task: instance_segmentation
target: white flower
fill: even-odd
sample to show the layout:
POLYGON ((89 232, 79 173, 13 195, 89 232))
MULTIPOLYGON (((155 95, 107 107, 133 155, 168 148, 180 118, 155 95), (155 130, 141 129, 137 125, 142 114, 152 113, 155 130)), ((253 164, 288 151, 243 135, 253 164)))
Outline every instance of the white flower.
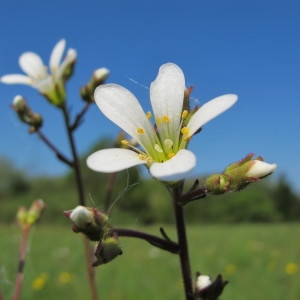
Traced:
POLYGON ((186 149, 190 139, 203 125, 228 109, 237 101, 237 96, 232 94, 223 95, 212 100, 202 106, 190 117, 188 111, 183 110, 183 106, 185 87, 185 79, 182 71, 176 64, 168 63, 161 66, 157 77, 150 87, 150 96, 155 122, 155 127, 151 124, 150 120, 153 115, 149 112, 145 113, 135 96, 124 87, 114 84, 100 85, 95 92, 95 100, 102 113, 138 142, 140 148, 134 147, 124 140, 124 144, 128 144, 129 149, 108 149, 97 151, 88 157, 87 164, 91 169, 101 172, 116 172, 136 165, 145 164, 149 169, 152 176, 164 181, 177 181, 183 179, 196 166, 196 157, 192 152, 186 149))
POLYGON ((209 276, 205 275, 199 275, 197 278, 196 285, 197 291, 200 291, 204 289, 212 284, 212 282, 209 276))
POLYGON ((26 52, 21 55, 19 59, 19 64, 21 68, 27 75, 17 74, 12 74, 6 75, 0 78, 0 81, 7 84, 22 84, 29 85, 38 90, 44 95, 46 96, 49 101, 56 105, 60 104, 61 98, 65 96, 65 93, 63 85, 65 80, 65 74, 76 59, 76 51, 73 49, 69 49, 64 59, 62 59, 66 44, 65 40, 61 39, 55 46, 52 51, 49 62, 49 72, 47 66, 43 62, 39 55, 33 52, 26 52))
POLYGON ((260 160, 253 160, 248 162, 249 166, 249 168, 246 174, 247 177, 260 178, 262 178, 269 175, 275 171, 277 167, 277 165, 275 164, 270 164, 260 160))

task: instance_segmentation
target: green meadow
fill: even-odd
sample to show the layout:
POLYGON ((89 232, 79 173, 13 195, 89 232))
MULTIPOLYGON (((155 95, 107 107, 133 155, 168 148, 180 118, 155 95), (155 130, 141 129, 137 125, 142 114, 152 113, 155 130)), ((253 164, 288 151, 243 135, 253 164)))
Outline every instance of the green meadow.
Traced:
MULTIPOLYGON (((300 224, 292 223, 277 224, 193 225, 188 225, 189 244, 193 271, 211 275, 213 277, 220 273, 229 281, 222 296, 222 300, 237 299, 247 300, 260 299, 284 300, 300 299, 300 224)), ((40 224, 30 234, 21 299, 75 299, 89 299, 89 292, 86 277, 81 234, 74 234, 69 227, 57 225, 53 227, 40 224)), ((177 256, 155 248, 146 242, 130 238, 120 238, 124 254, 110 263, 96 268, 96 274, 100 299, 123 299, 166 299, 183 299, 183 293, 178 258, 177 256)), ((0 289, 4 295, 4 299, 11 299, 17 266, 18 247, 20 239, 20 233, 17 226, 1 225, 0 280, 0 289)), ((139 228, 151 233, 159 233, 158 227, 154 226, 139 228)), ((175 239, 175 233, 170 224, 164 228, 168 234, 175 239)))

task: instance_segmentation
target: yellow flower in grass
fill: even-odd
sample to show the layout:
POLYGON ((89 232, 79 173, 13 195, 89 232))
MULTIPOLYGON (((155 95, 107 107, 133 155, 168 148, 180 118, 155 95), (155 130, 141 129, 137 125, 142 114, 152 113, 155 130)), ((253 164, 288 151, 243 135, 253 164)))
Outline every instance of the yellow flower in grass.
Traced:
POLYGON ((289 275, 294 275, 298 272, 298 268, 297 264, 293 263, 287 263, 285 266, 285 272, 289 275))
POLYGON ((225 274, 228 275, 232 275, 236 273, 236 266, 233 264, 228 264, 225 268, 225 274))
POLYGON ((32 289, 37 291, 43 289, 45 285, 48 278, 48 275, 46 273, 42 273, 32 281, 32 289))
POLYGON ((58 279, 59 283, 64 284, 71 282, 73 279, 73 275, 71 273, 67 272, 61 272, 58 277, 58 279))

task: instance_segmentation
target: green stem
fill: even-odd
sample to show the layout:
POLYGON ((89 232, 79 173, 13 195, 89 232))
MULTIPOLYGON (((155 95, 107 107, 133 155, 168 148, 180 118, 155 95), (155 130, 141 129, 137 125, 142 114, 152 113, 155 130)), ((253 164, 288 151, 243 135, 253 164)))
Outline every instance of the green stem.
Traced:
POLYGON ((173 199, 174 213, 175 217, 177 233, 178 237, 179 253, 181 269, 185 293, 186 300, 194 300, 193 285, 191 271, 190 261, 189 257, 187 237, 185 223, 184 215, 183 206, 179 204, 181 201, 183 182, 176 186, 171 188, 173 199))

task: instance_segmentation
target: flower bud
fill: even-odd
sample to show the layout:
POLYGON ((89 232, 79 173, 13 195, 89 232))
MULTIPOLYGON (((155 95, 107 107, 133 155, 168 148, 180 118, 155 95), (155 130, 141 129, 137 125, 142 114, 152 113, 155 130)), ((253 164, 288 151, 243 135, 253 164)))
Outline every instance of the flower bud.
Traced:
POLYGON ((257 181, 271 174, 276 170, 277 166, 276 164, 270 164, 263 161, 262 157, 257 157, 256 159, 252 159, 255 154, 249 154, 243 159, 228 166, 225 171, 221 174, 215 174, 206 179, 206 186, 208 193, 215 194, 222 194, 226 192, 238 191, 243 189, 249 184, 257 181))
POLYGON ((20 226, 22 227, 27 225, 27 211, 25 207, 23 206, 19 207, 19 208, 17 212, 16 218, 20 226))
POLYGON ((39 199, 37 200, 35 200, 32 205, 28 211, 27 216, 27 223, 30 225, 35 224, 40 218, 42 213, 46 206, 43 200, 39 199))
POLYGON ((37 223, 41 216, 43 211, 46 207, 44 202, 40 199, 38 199, 33 202, 29 210, 22 206, 19 209, 17 213, 17 219, 19 223, 22 228, 27 228, 37 223))
POLYGON ((196 283, 196 287, 197 291, 200 291, 206 288, 210 285, 212 284, 212 282, 210 278, 210 276, 204 275, 199 275, 197 278, 196 283))
POLYGON ((70 219, 73 223, 73 231, 77 233, 81 232, 87 236, 90 240, 95 241, 99 241, 106 237, 109 233, 111 226, 108 220, 108 216, 94 208, 90 208, 82 206, 78 206, 74 209, 69 211, 64 212, 65 216, 70 219))
POLYGON ((115 258, 123 253, 120 246, 117 236, 112 236, 114 237, 109 237, 107 238, 103 241, 99 242, 96 248, 96 250, 94 254, 97 259, 93 264, 93 266, 96 266, 104 264, 109 262, 115 258))
POLYGON ((206 275, 202 275, 199 273, 196 274, 195 293, 196 299, 207 300, 217 300, 222 293, 224 288, 228 282, 229 281, 224 281, 221 275, 218 275, 216 279, 213 281, 211 281, 210 277, 206 275))
POLYGON ((77 57, 77 54, 76 50, 72 49, 69 49, 66 56, 62 66, 62 78, 65 83, 72 75, 73 75, 77 57))
POLYGON ((224 193, 230 191, 230 177, 226 175, 222 174, 214 174, 212 175, 206 179, 205 184, 206 187, 211 194, 219 195, 224 193))
POLYGON ((87 84, 81 88, 80 92, 82 99, 88 102, 94 102, 94 92, 96 88, 97 87, 105 82, 105 81, 109 75, 109 70, 106 68, 99 68, 93 72, 93 74, 88 84, 87 84))
POLYGON ((247 163, 248 171, 246 174, 247 177, 262 178, 263 178, 269 175, 274 172, 277 167, 277 165, 275 164, 270 164, 263 161, 258 160, 254 160, 247 163))
POLYGON ((27 104, 26 100, 22 97, 22 96, 18 95, 13 99, 13 102, 12 107, 17 114, 20 120, 24 123, 30 125, 30 129, 29 130, 30 132, 34 132, 40 128, 42 126, 43 120, 40 114, 35 113, 31 110, 27 104))

